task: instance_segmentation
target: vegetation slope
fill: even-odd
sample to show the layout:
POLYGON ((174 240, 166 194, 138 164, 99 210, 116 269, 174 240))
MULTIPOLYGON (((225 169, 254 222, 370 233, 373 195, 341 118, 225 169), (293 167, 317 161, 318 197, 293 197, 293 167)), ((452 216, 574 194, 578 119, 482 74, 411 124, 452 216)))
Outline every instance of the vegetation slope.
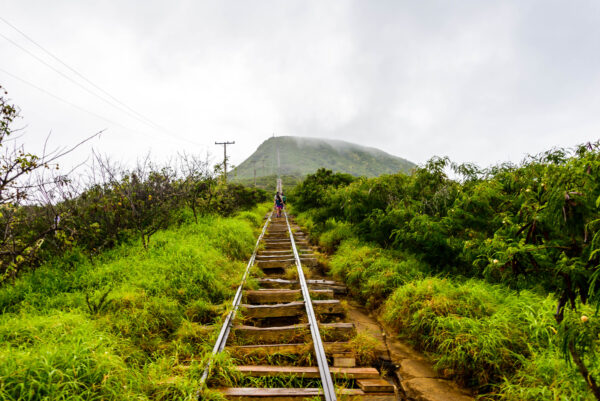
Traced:
POLYGON ((229 304, 255 242, 258 228, 269 205, 233 217, 203 216, 195 222, 190 212, 186 212, 182 224, 157 232, 147 250, 139 239, 132 239, 91 260, 79 249, 71 250, 64 256, 51 259, 35 270, 21 275, 15 282, 0 289, 0 400, 62 399, 77 400, 104 400, 143 399, 162 400, 193 399, 203 368, 200 360, 211 350, 221 314, 229 304))
POLYGON ((475 389, 485 399, 518 400, 600 400, 597 383, 600 378, 599 349, 600 319, 597 313, 600 302, 600 144, 589 144, 570 151, 558 149, 530 158, 517 165, 505 164, 482 170, 472 165, 456 165, 445 159, 435 158, 415 169, 411 175, 397 174, 368 179, 321 170, 305 179, 288 197, 298 215, 298 221, 306 226, 321 246, 332 253, 331 272, 346 282, 354 295, 372 309, 389 328, 430 355, 440 373, 475 389), (451 168, 460 179, 450 179, 444 172, 451 168))
POLYGON ((210 350, 221 315, 232 297, 253 247, 259 226, 269 205, 257 208, 257 204, 267 198, 264 191, 228 184, 219 179, 220 165, 213 170, 199 158, 184 154, 171 165, 157 166, 147 159, 130 168, 124 168, 95 154, 84 181, 81 174, 59 174, 56 163, 61 153, 37 155, 28 152, 14 136, 13 122, 19 117, 18 109, 4 97, 6 93, 0 88, 0 173, 0 318, 0 400, 49 400, 195 399, 203 357, 210 350))

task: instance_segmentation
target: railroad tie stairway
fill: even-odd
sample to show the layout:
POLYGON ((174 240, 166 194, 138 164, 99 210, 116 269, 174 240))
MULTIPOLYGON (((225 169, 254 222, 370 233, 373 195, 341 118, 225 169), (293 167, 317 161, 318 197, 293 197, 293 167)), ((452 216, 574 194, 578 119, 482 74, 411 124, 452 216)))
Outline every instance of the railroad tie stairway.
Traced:
POLYGON ((317 260, 305 235, 285 217, 270 219, 254 257, 254 265, 249 271, 258 284, 259 289, 242 291, 238 311, 230 326, 230 331, 225 347, 238 363, 237 369, 247 380, 242 381, 244 386, 217 389, 229 400, 299 400, 304 399, 390 401, 397 399, 394 386, 381 378, 377 369, 369 366, 356 366, 356 359, 354 351, 347 340, 354 336, 354 324, 344 321, 345 311, 343 305, 335 296, 346 291, 344 285, 330 280, 305 278, 302 269, 307 270, 317 265, 317 260), (323 367, 328 370, 329 374, 322 372, 323 367))

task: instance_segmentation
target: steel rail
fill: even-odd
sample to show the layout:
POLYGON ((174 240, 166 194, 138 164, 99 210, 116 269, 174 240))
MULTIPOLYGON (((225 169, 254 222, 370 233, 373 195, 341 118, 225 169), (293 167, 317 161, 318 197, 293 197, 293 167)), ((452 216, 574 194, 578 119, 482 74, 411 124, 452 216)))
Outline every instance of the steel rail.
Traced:
POLYGON ((216 342, 200 380, 200 388, 197 395, 198 400, 200 397, 200 393, 208 377, 209 371, 215 356, 224 349, 233 323, 234 318, 242 298, 242 291, 247 279, 251 267, 253 266, 260 243, 272 218, 273 213, 272 211, 264 225, 255 245, 253 253, 249 261, 239 286, 234 297, 231 310, 226 317, 216 342))
POLYGON ((327 361, 319 330, 318 323, 316 319, 309 292, 302 268, 301 261, 296 246, 292 230, 288 218, 287 212, 283 211, 289 233, 292 248, 298 273, 298 280, 300 284, 310 328, 315 353, 318 365, 324 396, 326 401, 337 401, 335 389, 327 361))

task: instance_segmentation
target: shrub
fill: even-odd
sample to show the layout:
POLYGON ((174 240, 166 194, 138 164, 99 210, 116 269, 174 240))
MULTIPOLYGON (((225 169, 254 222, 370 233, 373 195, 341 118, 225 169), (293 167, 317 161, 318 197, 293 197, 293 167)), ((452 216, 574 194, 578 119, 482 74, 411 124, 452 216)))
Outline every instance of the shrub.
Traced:
POLYGON ((330 253, 334 252, 343 240, 348 239, 354 236, 352 227, 349 223, 336 221, 334 217, 327 220, 324 226, 324 230, 319 239, 319 245, 330 253))
MULTIPOLYGON (((179 400, 190 399, 197 390, 202 368, 193 363, 189 370, 180 370, 182 361, 194 358, 201 359, 210 351, 218 326, 213 324, 229 304, 246 264, 238 258, 249 256, 255 241, 254 229, 248 219, 199 216, 197 225, 192 220, 180 226, 156 233, 146 252, 139 241, 117 247, 100 255, 93 261, 75 253, 69 253, 17 278, 14 285, 0 287, 0 306, 5 312, 0 317, 0 399, 107 399, 150 399, 179 400), (90 308, 86 303, 86 295, 91 305, 99 307, 90 308)), ((264 209, 255 209, 256 216, 262 216, 264 209)))
POLYGON ((373 308, 379 306, 397 287, 423 276, 425 266, 412 257, 400 255, 392 256, 391 252, 372 245, 361 244, 357 239, 343 241, 336 254, 332 258, 330 264, 332 274, 340 277, 350 286, 350 291, 369 306, 373 308))
POLYGON ((383 317, 385 323, 419 347, 435 355, 436 369, 468 385, 490 390, 489 386, 512 374, 521 367, 534 350, 542 349, 553 343, 554 333, 551 328, 555 322, 548 306, 554 302, 552 297, 543 298, 533 293, 523 293, 519 295, 504 288, 476 280, 468 280, 460 284, 448 279, 428 278, 400 286, 385 303, 383 317))
POLYGON ((130 369, 128 365, 134 360, 139 360, 134 348, 125 342, 99 329, 97 325, 81 314, 60 312, 50 316, 22 315, 5 315, 0 318, 0 399, 64 399, 83 400, 100 398, 110 400, 133 399, 136 393, 140 393, 144 377, 135 370, 130 369))

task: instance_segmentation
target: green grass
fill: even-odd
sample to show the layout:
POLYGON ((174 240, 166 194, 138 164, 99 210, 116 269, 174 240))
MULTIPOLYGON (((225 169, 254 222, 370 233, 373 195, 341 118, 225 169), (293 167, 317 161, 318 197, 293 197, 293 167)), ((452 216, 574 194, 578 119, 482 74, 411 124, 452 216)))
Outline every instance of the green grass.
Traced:
MULTIPOLYGON (((330 267, 332 274, 341 278, 348 284, 353 295, 369 307, 376 308, 399 286, 418 278, 422 278, 426 269, 425 265, 411 256, 404 256, 397 252, 390 252, 377 247, 361 243, 354 238, 343 242, 336 253, 331 258, 330 267)), ((326 233, 321 238, 326 237, 326 233)))
MULTIPOLYGON (((467 385, 477 388, 488 396, 508 400, 528 400, 551 399, 587 400, 593 399, 586 385, 573 366, 568 365, 561 354, 552 308, 555 303, 553 296, 544 297, 527 291, 517 293, 504 287, 473 279, 462 282, 456 280, 436 278, 425 278, 399 287, 386 302, 382 312, 383 321, 398 332, 400 336, 431 355, 438 371, 467 385)), ((592 370, 596 375, 600 369, 596 368, 592 370)))
POLYGON ((47 263, 36 270, 23 275, 13 284, 0 288, 0 383, 0 400, 36 400, 49 399, 82 400, 162 399, 166 400, 193 399, 201 372, 200 360, 210 351, 221 317, 226 311, 255 242, 257 231, 268 208, 264 206, 232 218, 202 217, 197 224, 187 223, 155 234, 147 252, 138 241, 122 245, 91 261, 76 250, 47 263))
MULTIPOLYGON (((392 332, 424 353, 430 358, 439 374, 457 381, 478 391, 482 399, 518 401, 551 400, 567 400, 590 401, 594 399, 586 384, 574 366, 567 362, 562 352, 554 315, 556 300, 553 294, 545 295, 531 291, 518 292, 501 285, 495 285, 479 279, 468 279, 458 276, 432 277, 428 265, 415 256, 403 251, 384 249, 376 245, 359 241, 353 234, 353 226, 330 219, 326 224, 315 226, 310 212, 301 214, 296 218, 300 224, 312 230, 313 239, 325 249, 333 252, 329 264, 332 275, 344 281, 348 286, 352 296, 373 310, 392 332)), ((572 324, 581 324, 580 314, 584 313, 592 319, 599 319, 594 310, 578 305, 579 312, 568 312, 572 324)), ((591 360, 585 361, 596 378, 600 373, 600 365, 591 360)))

